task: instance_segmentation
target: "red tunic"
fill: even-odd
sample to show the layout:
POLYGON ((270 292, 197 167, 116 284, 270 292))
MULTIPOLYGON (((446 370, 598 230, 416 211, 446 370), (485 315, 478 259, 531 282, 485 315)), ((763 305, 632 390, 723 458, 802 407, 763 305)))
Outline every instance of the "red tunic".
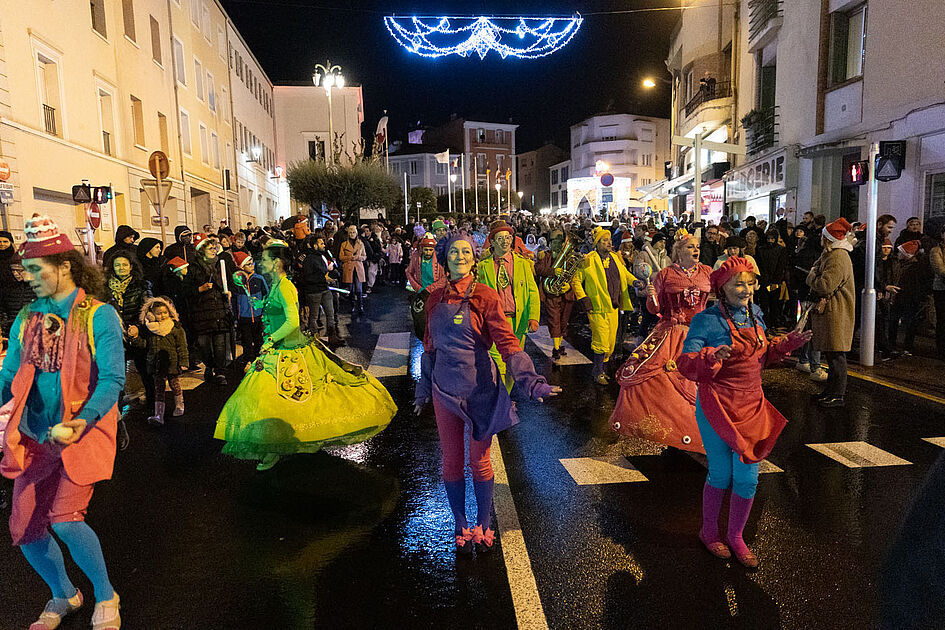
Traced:
POLYGON ((660 320, 651 333, 617 372, 617 378, 621 388, 615 408, 610 419, 612 429, 623 435, 634 436, 686 450, 705 453, 695 417, 696 385, 678 372, 676 362, 681 352, 693 316, 704 309, 710 293, 710 267, 698 263, 689 272, 675 264, 660 271, 653 279, 656 297, 647 299, 647 309, 660 315, 660 320))

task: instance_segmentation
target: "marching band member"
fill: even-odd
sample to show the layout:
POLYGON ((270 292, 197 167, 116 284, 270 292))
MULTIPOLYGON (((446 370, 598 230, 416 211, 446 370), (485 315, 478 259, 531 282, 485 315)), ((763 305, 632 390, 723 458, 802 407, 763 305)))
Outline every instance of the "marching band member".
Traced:
MULTIPOLYGON (((565 233, 559 229, 554 229, 550 235, 551 241, 550 250, 538 252, 535 268, 536 278, 550 334, 554 345, 552 355, 553 362, 557 363, 562 355, 566 354, 566 350, 562 346, 562 341, 567 329, 575 299, 574 291, 569 282, 562 285, 563 293, 557 294, 552 294, 545 290, 545 282, 553 280, 564 272, 563 268, 556 265, 563 252, 567 257, 566 247, 570 245, 569 240, 565 233)), ((559 264, 567 260, 566 256, 559 264)))

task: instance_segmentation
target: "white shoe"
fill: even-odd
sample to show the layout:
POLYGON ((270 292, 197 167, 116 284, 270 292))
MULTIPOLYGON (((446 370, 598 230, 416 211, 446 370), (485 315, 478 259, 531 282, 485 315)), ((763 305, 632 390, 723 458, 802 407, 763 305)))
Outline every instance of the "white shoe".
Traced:
POLYGON ((80 609, 83 604, 83 596, 77 588, 75 595, 71 598, 55 598, 50 600, 46 605, 45 609, 40 615, 39 619, 30 626, 30 630, 53 630, 59 626, 64 618, 80 609))
POLYGON ((803 373, 811 373, 811 368, 809 363, 799 362, 795 365, 795 369, 803 373))
POLYGON ((827 371, 823 368, 818 366, 816 370, 812 371, 809 376, 810 380, 817 382, 823 382, 828 379, 828 375, 827 371))
POLYGON ((92 619, 92 630, 119 630, 121 626, 120 611, 120 602, 118 594, 116 592, 113 598, 109 600, 101 602, 97 602, 94 609, 92 619))

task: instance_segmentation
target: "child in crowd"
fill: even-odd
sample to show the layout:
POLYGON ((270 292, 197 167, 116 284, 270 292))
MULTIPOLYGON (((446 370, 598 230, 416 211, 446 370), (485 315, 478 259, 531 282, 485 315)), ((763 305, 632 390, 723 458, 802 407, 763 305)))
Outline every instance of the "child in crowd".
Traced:
POLYGON ((153 426, 164 426, 165 395, 165 381, 169 384, 174 396, 174 418, 183 415, 185 409, 180 378, 180 374, 188 369, 189 357, 186 335, 179 321, 178 314, 171 300, 161 297, 147 299, 141 311, 140 320, 144 328, 138 329, 132 339, 132 344, 137 347, 146 349, 149 372, 153 377, 155 394, 154 413, 147 421, 153 426))
POLYGON ((237 307, 237 333, 243 350, 242 359, 245 365, 258 357, 263 341, 262 307, 261 303, 269 293, 269 286, 263 277, 255 272, 255 263, 253 258, 244 252, 235 252, 234 260, 239 268, 233 275, 237 307), (254 302, 260 306, 252 306, 254 302))

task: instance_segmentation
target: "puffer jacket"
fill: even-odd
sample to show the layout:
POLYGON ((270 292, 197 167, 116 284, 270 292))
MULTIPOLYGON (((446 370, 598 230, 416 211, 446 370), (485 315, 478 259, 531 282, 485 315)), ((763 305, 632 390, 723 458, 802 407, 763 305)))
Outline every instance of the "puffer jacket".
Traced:
POLYGON ((106 293, 108 297, 108 302, 118 311, 124 329, 131 325, 137 326, 139 322, 140 311, 146 300, 151 297, 151 291, 149 283, 143 279, 133 279, 128 285, 120 296, 116 295, 106 282, 106 293))
POLYGON ((230 332, 232 327, 232 320, 229 302, 223 292, 223 287, 218 260, 209 261, 198 255, 188 268, 188 272, 184 280, 184 290, 189 306, 191 328, 195 334, 210 334, 230 332), (198 288, 210 281, 214 286, 205 292, 200 292, 198 288))
POLYGON ((157 375, 163 374, 172 375, 177 375, 181 373, 180 367, 186 367, 189 363, 189 356, 186 335, 180 324, 178 314, 172 302, 166 298, 157 297, 148 299, 142 307, 139 317, 139 335, 131 341, 131 345, 139 350, 146 349, 149 373, 157 375), (154 322, 150 312, 156 305, 162 305, 168 308, 173 326, 167 334, 163 335, 153 332, 147 324, 154 322))

